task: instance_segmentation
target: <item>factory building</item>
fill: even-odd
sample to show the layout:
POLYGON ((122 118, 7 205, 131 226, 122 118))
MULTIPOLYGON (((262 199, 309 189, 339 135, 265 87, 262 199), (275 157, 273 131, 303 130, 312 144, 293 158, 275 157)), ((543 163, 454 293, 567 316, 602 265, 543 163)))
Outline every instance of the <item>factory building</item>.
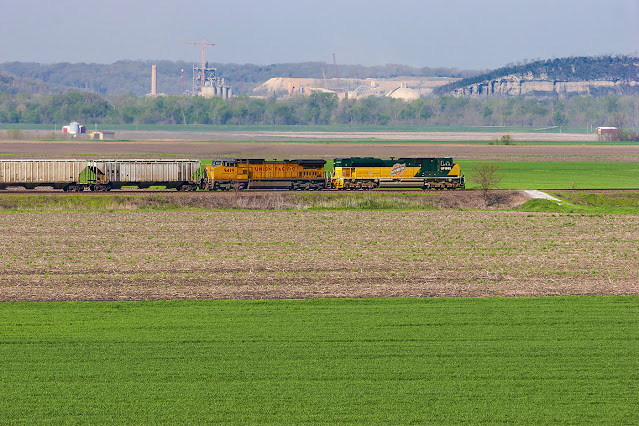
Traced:
POLYGON ((216 68, 209 68, 206 62, 203 72, 204 72, 204 78, 202 79, 202 69, 201 67, 193 66, 193 84, 192 93, 206 98, 219 97, 223 99, 228 100, 232 95, 231 87, 226 85, 224 79, 218 77, 216 68), (202 86, 202 80, 204 80, 204 86, 202 86))

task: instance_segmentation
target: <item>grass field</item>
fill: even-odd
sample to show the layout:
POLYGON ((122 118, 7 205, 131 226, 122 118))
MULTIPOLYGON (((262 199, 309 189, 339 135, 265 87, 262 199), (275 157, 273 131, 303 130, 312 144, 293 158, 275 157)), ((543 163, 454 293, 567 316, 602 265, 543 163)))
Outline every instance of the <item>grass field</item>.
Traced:
MULTIPOLYGON (((584 126, 563 127, 561 128, 553 126, 547 127, 492 126, 421 126, 401 125, 397 126, 363 125, 237 125, 192 125, 170 124, 101 124, 100 128, 108 128, 112 130, 175 131, 258 131, 297 132, 301 131, 308 132, 434 132, 501 132, 505 134, 512 133, 585 133, 592 133, 584 126)), ((18 124, 0 123, 0 129, 37 130, 48 130, 52 131, 57 127, 52 124, 28 124, 22 123, 18 124)), ((87 129, 91 131, 92 123, 87 123, 87 129)), ((59 132, 62 124, 58 123, 57 128, 59 132)))
MULTIPOLYGON (((612 189, 635 188, 639 187, 639 163, 633 162, 585 162, 531 161, 498 161, 493 163, 500 167, 497 173, 503 177, 497 188, 538 189, 612 189)), ((458 163, 467 177, 466 185, 469 190, 479 186, 473 181, 473 169, 480 161, 462 161, 458 163)))
POLYGON ((11 424, 71 423, 322 423, 407 424, 411 423, 636 424, 639 420, 636 404, 639 393, 639 297, 613 297, 445 299, 371 299, 264 301, 191 301, 91 303, 13 303, 0 305, 0 417, 11 424))
POLYGON ((639 215, 639 194, 635 193, 608 193, 604 194, 590 193, 553 192, 552 195, 562 201, 560 202, 552 201, 541 199, 531 199, 519 208, 525 211, 594 214, 624 214, 639 215))

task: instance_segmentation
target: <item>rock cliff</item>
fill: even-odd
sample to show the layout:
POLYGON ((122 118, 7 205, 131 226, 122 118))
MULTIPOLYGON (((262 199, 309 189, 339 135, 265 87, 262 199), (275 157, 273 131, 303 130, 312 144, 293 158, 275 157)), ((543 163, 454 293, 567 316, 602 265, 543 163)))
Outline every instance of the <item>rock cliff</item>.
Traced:
POLYGON ((510 75, 504 77, 485 81, 458 88, 450 92, 450 95, 459 97, 520 96, 547 96, 594 95, 617 94, 635 95, 639 93, 639 80, 604 80, 570 81, 551 80, 520 75, 510 75))

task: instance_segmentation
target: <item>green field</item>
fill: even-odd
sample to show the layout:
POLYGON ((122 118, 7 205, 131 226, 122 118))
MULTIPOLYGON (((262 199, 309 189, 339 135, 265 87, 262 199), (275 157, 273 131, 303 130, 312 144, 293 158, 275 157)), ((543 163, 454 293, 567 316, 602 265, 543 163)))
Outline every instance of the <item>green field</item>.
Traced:
POLYGON ((0 417, 9 424, 71 423, 386 423, 551 423, 638 424, 639 370, 639 297, 616 297, 432 299, 341 299, 258 301, 202 301, 74 303, 8 303, 0 305, 0 417))
MULTIPOLYGON (((639 163, 633 162, 595 162, 541 161, 496 161, 492 162, 500 167, 497 173, 503 177, 497 188, 512 189, 612 189, 635 188, 639 187, 639 163)), ((462 161, 458 162, 466 177, 466 188, 471 189, 479 187, 473 180, 473 169, 479 161, 462 161)))
MULTIPOLYGON (((371 125, 199 125, 193 124, 189 125, 173 124, 98 124, 99 129, 120 130, 171 131, 258 131, 297 132, 301 131, 318 132, 425 132, 474 132, 521 133, 592 133, 584 126, 564 127, 560 128, 554 126, 544 127, 496 126, 426 126, 404 125, 393 126, 371 125)), ((0 129, 39 130, 53 131, 57 128, 60 132, 61 126, 69 123, 47 124, 34 124, 22 123, 16 124, 0 123, 0 129)), ((94 129, 93 123, 85 123, 88 132, 94 129)))

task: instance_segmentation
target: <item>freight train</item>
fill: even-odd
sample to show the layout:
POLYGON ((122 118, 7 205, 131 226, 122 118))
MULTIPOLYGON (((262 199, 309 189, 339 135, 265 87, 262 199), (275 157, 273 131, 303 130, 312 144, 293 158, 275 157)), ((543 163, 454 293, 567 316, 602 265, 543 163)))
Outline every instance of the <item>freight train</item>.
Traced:
POLYGON ((51 187, 68 191, 108 191, 125 187, 148 188, 152 186, 159 186, 180 191, 266 189, 311 190, 335 189, 340 190, 365 190, 379 188, 465 189, 464 176, 458 164, 454 163, 452 158, 391 158, 387 160, 369 157, 334 158, 332 171, 328 170, 325 160, 309 159, 270 161, 262 159, 214 159, 211 164, 203 167, 199 160, 150 160, 146 159, 104 160, 0 160, 0 191, 10 187, 23 187, 29 189, 40 187, 51 187))

